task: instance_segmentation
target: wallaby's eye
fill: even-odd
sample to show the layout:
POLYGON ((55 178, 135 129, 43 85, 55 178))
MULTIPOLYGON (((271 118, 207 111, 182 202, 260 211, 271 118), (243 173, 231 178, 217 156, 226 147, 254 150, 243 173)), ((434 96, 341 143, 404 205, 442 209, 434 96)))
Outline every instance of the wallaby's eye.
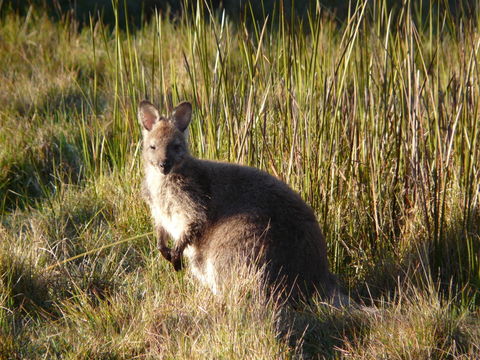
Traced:
POLYGON ((181 150, 181 145, 179 144, 175 144, 173 148, 175 152, 176 151, 177 152, 181 150))
POLYGON ((148 147, 152 150, 155 150, 156 148, 156 146, 155 145, 151 145, 148 147))

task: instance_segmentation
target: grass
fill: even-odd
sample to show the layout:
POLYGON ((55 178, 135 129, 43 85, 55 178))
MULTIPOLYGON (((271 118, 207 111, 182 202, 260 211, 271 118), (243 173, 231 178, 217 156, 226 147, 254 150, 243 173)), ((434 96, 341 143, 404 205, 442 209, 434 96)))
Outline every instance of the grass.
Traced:
POLYGON ((318 8, 302 19, 286 18, 279 14, 233 21, 220 12, 209 17, 197 10, 175 18, 154 17, 135 30, 118 17, 112 28, 92 18, 89 26, 80 27, 68 16, 53 22, 40 7, 31 7, 25 16, 5 11, 0 25, 0 358, 288 358, 292 357, 376 359, 467 359, 480 357, 480 242, 479 47, 478 17, 453 18, 439 6, 422 15, 409 2, 393 11, 382 0, 358 3, 343 24, 318 8), (216 298, 185 273, 174 273, 156 251, 148 211, 141 198, 140 135, 136 118, 136 104, 145 97, 155 101, 165 113, 184 98, 194 103, 194 117, 190 134, 191 151, 197 156, 257 166, 286 181, 314 208, 326 237, 331 267, 357 302, 369 305, 362 310, 335 310, 318 303, 294 314, 297 333, 284 342, 278 333, 276 313, 248 275, 232 279, 228 292, 216 298), (134 239, 97 251, 91 251, 130 238, 134 239))

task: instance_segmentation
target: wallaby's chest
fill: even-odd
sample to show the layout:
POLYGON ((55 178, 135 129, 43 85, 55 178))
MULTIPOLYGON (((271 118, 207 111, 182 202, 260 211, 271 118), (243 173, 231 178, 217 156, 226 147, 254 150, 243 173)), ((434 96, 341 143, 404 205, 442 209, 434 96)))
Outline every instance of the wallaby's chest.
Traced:
POLYGON ((158 176, 149 176, 147 173, 146 180, 146 184, 150 194, 150 207, 155 224, 163 227, 171 236, 175 240, 179 239, 185 231, 189 222, 189 211, 179 192, 174 189, 170 184, 162 182, 158 176))

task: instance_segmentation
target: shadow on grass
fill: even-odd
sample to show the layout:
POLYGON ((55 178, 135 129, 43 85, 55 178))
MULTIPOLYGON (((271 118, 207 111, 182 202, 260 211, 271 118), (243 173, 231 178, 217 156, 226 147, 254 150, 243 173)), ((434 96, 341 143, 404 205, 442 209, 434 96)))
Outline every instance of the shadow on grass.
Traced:
POLYGON ((420 289, 426 289, 433 284, 445 299, 451 298, 460 305, 475 304, 480 304, 480 238, 480 212, 476 209, 471 213, 469 221, 464 221, 462 213, 445 225, 445 232, 437 239, 427 239, 412 245, 409 251, 399 260, 388 257, 379 258, 368 274, 365 282, 360 284, 352 291, 357 301, 365 302, 367 305, 383 299, 394 300, 398 293, 399 288, 408 283, 420 289))
MULTIPOLYGON (((395 258, 391 252, 376 258, 365 278, 352 289, 350 295, 362 307, 353 309, 335 310, 320 306, 316 309, 297 313, 291 336, 288 340, 291 347, 298 346, 303 358, 338 358, 345 349, 345 345, 369 343, 374 348, 388 347, 388 341, 375 343, 370 338, 385 328, 394 327, 397 321, 407 331, 417 331, 414 317, 429 309, 435 313, 428 320, 435 324, 435 333, 431 336, 442 342, 438 347, 438 352, 449 351, 460 356, 469 355, 476 340, 471 339, 471 333, 476 331, 474 325, 466 329, 459 325, 462 314, 471 314, 473 322, 480 299, 480 209, 475 209, 468 214, 468 218, 461 211, 445 224, 443 233, 436 239, 431 238, 420 240, 404 253, 401 259, 395 258), (399 310, 411 309, 415 313, 407 315, 399 310), (424 302, 420 305, 415 302, 417 297, 424 302)), ((391 335, 400 342, 406 340, 398 334, 391 335)))
POLYGON ((39 308, 46 310, 51 310, 51 303, 46 279, 33 271, 32 266, 25 261, 6 253, 0 253, 0 283, 5 296, 5 306, 10 309, 18 309, 30 313, 34 312, 39 308))
MULTIPOLYGON (((100 17, 104 23, 113 26, 116 21, 114 6, 111 0, 85 0, 81 1, 65 0, 58 0, 52 3, 39 0, 31 0, 19 2, 14 0, 4 0, 0 10, 0 15, 12 10, 26 15, 30 6, 42 7, 51 16, 56 19, 61 19, 67 14, 71 14, 82 26, 88 26, 90 16, 100 17)), ((316 9, 311 1, 285 1, 280 4, 275 0, 254 1, 250 0, 210 0, 206 2, 216 15, 224 10, 235 22, 242 19, 241 15, 253 13, 257 19, 267 16, 277 18, 282 14, 286 19, 295 18, 307 18, 307 12, 316 9)), ((130 27, 139 28, 145 21, 149 19, 157 12, 163 15, 177 16, 184 12, 192 14, 196 6, 194 1, 187 2, 172 0, 147 0, 141 1, 127 0, 118 2, 118 20, 121 28, 126 28, 126 18, 130 27)), ((478 6, 474 0, 449 0, 442 2, 430 0, 412 4, 412 11, 420 16, 427 17, 429 9, 447 11, 454 19, 469 18, 475 18, 478 6)), ((335 17, 340 22, 345 22, 353 11, 358 1, 349 2, 345 1, 321 0, 316 4, 323 12, 335 17)), ((400 13, 405 6, 405 2, 401 0, 389 0, 385 2, 386 11, 400 13)), ((205 11, 205 17, 209 13, 205 11)))
POLYGON ((61 136, 52 136, 38 146, 28 148, 25 153, 17 158, 9 159, 5 159, 3 164, 0 165, 2 171, 0 175, 0 209, 4 213, 34 205, 36 201, 44 197, 62 183, 77 183, 82 179, 81 168, 82 161, 78 149, 71 143, 61 136))

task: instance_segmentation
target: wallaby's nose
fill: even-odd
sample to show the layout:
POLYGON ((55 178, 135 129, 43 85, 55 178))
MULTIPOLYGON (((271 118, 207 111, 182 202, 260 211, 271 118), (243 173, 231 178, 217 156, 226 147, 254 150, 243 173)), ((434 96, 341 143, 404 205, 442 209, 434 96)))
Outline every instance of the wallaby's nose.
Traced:
POLYGON ((158 164, 159 167, 161 171, 164 175, 168 174, 171 168, 171 165, 169 161, 160 161, 158 164))

